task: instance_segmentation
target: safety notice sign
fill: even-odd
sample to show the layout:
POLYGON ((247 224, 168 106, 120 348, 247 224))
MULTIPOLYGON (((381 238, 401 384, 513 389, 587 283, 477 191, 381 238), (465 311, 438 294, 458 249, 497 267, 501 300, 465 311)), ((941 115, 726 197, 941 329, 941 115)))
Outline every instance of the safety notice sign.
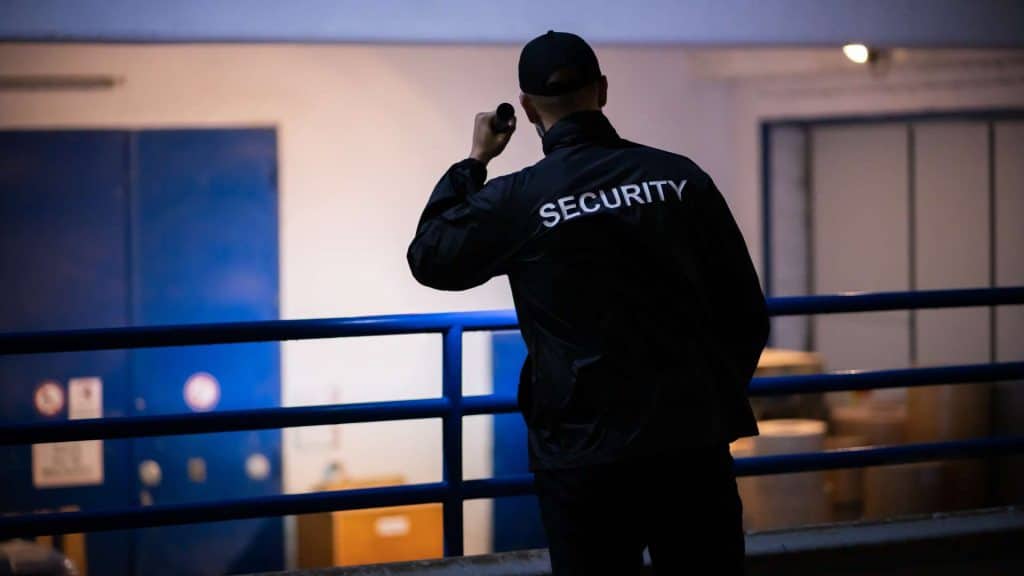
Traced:
MULTIPOLYGON (((33 444, 32 452, 33 485, 37 488, 45 488, 93 485, 103 484, 103 440, 88 440, 71 442, 40 444, 33 444)), ((100 378, 88 377, 69 379, 67 398, 69 419, 102 418, 102 382, 100 378)))

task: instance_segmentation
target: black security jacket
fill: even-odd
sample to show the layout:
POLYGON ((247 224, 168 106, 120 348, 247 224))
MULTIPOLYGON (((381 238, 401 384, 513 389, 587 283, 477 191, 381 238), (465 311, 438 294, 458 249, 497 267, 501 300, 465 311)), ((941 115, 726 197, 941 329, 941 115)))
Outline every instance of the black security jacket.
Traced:
POLYGON ((418 282, 442 290, 466 290, 499 275, 508 275, 528 356, 521 370, 518 401, 528 428, 532 470, 602 464, 645 453, 680 453, 689 446, 723 443, 758 433, 746 391, 769 332, 764 298, 743 238, 726 203, 710 177, 689 158, 622 140, 600 111, 574 113, 555 124, 543 137, 544 158, 533 166, 486 182, 486 167, 472 158, 456 163, 441 177, 428 202, 406 257, 418 282))

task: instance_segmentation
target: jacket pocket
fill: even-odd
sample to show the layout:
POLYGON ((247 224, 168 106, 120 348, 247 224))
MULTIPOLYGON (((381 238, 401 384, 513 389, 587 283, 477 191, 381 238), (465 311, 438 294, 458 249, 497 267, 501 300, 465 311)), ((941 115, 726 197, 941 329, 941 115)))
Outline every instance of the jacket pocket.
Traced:
POLYGON ((517 392, 517 405, 525 421, 529 425, 535 421, 536 413, 533 390, 535 383, 533 364, 531 356, 528 353, 521 368, 517 392))
POLYGON ((612 387, 616 380, 606 356, 598 354, 579 358, 571 362, 569 377, 566 386, 566 396, 561 404, 560 416, 566 424, 592 424, 601 418, 610 408, 612 387))
POLYGON ((528 377, 529 389, 524 391, 523 400, 528 401, 532 420, 545 427, 550 427, 561 420, 561 416, 572 395, 573 377, 573 358, 569 348, 556 338, 548 336, 535 339, 531 348, 529 367, 524 366, 524 370, 528 369, 530 374, 523 374, 528 377))

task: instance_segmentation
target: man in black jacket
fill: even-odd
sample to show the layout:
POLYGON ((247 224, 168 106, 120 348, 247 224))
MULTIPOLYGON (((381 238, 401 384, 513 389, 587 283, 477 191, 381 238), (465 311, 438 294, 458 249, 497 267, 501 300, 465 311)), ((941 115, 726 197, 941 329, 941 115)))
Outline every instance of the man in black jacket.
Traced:
POLYGON ((646 546, 657 573, 676 574, 712 561, 712 574, 742 574, 744 562, 742 512, 727 444, 739 437, 757 435, 757 426, 747 399, 747 388, 770 330, 764 298, 743 238, 726 203, 710 177, 687 157, 625 141, 618 135, 601 111, 607 99, 607 81, 591 48, 577 35, 549 32, 524 46, 519 60, 520 103, 541 136, 545 157, 530 168, 486 182, 486 164, 503 150, 513 132, 494 133, 490 113, 477 114, 471 156, 451 166, 433 190, 407 254, 412 273, 421 284, 445 290, 466 290, 499 275, 508 275, 528 356, 521 372, 518 401, 529 431, 529 453, 555 574, 629 574, 639 569, 646 546))

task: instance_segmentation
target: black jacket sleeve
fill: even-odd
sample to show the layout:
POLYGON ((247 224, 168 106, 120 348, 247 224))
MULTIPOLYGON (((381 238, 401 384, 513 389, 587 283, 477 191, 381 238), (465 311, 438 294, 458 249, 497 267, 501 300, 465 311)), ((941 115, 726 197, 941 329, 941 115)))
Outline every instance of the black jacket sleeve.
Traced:
POLYGON ((507 267, 515 250, 517 234, 513 232, 515 215, 510 207, 516 176, 501 177, 486 184, 486 167, 475 159, 466 159, 451 166, 435 187, 421 216, 415 236, 408 249, 407 258, 412 274, 421 284, 443 290, 463 290, 482 284, 491 278, 508 272, 507 267))
POLYGON ((767 343, 770 327, 765 300, 757 274, 742 234, 725 200, 711 178, 706 175, 701 197, 703 228, 702 264, 705 271, 706 287, 710 300, 718 339, 723 345, 729 361, 744 385, 748 384, 756 369, 762 351, 767 343))

